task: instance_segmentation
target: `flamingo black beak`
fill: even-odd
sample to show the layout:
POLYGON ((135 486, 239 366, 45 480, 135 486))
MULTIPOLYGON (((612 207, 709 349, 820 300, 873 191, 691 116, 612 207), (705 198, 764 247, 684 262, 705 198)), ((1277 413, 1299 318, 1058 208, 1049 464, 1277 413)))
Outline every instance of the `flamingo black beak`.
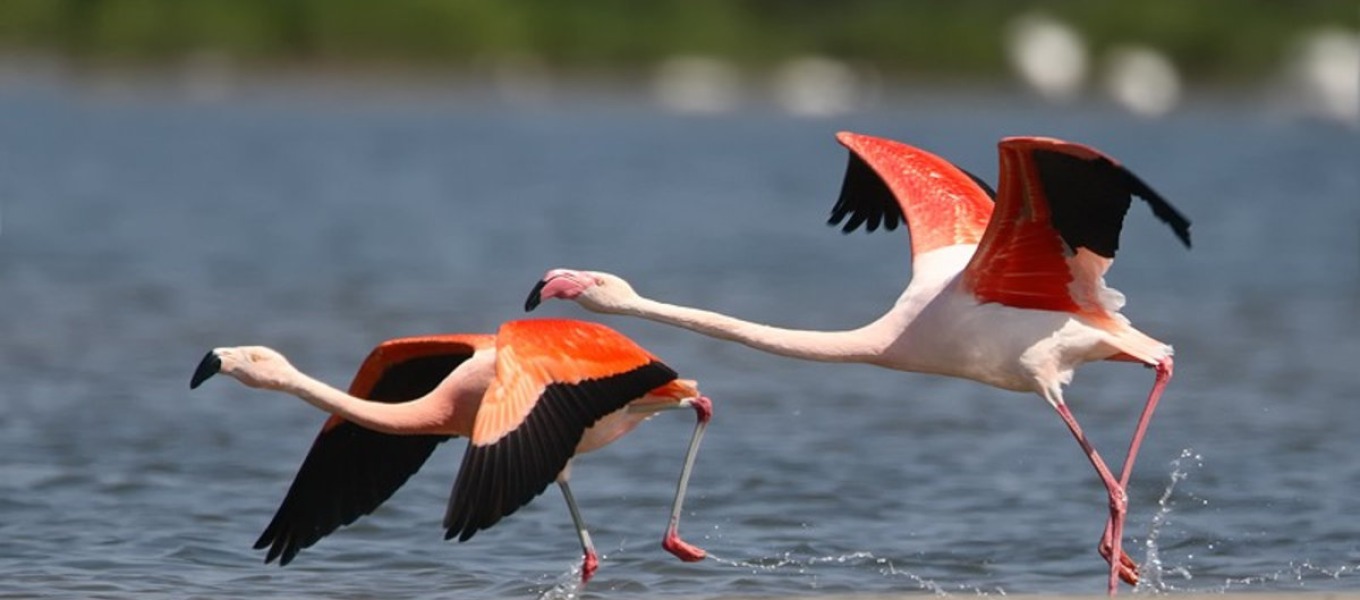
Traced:
POLYGON ((538 282, 531 291, 526 300, 524 306, 525 312, 531 312, 540 305, 542 300, 541 296, 541 292, 547 283, 547 279, 545 279, 538 282))
POLYGON ((196 368, 189 385, 190 389, 195 389, 205 381, 220 371, 222 364, 221 359, 215 352, 210 350, 204 357, 196 368))

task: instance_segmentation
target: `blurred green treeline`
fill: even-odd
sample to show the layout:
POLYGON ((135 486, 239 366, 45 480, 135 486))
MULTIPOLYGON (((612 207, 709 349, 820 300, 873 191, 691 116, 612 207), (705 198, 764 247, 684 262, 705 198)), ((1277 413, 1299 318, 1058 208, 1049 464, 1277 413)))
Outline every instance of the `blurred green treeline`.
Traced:
POLYGON ((459 69, 502 58, 532 57, 550 68, 571 71, 626 71, 643 68, 674 54, 700 54, 725 58, 745 67, 761 68, 791 57, 815 54, 872 65, 888 76, 986 77, 1006 69, 1003 47, 1006 25, 1018 15, 1037 10, 1067 22, 1084 35, 1094 51, 1125 42, 1144 44, 1165 52, 1187 74, 1205 80, 1236 80, 1272 72, 1299 34, 1328 25, 1355 30, 1360 19, 1360 3, 1348 0, 675 0, 0 0, 0 54, 55 54, 77 62, 156 64, 207 51, 251 65, 320 64, 364 67, 392 65, 459 69))

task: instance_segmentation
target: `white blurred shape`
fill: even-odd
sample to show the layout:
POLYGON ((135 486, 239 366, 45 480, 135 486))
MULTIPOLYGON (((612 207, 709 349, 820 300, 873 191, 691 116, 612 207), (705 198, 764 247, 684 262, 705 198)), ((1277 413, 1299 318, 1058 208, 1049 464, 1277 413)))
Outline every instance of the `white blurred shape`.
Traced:
POLYGON ((677 112, 696 114, 715 114, 733 110, 740 103, 740 75, 735 67, 728 63, 714 58, 695 56, 681 56, 667 59, 658 66, 654 75, 652 86, 653 95, 663 108, 677 112))
POLYGON ((1171 111, 1179 103, 1181 92, 1181 81, 1178 71, 1168 58, 1158 51, 1142 46, 1128 46, 1112 49, 1105 64, 1104 90, 1120 105, 1136 115, 1147 117, 1160 117, 1171 111))
POLYGON ((1290 76, 1305 108, 1316 115, 1349 123, 1354 126, 1360 124, 1360 35, 1337 28, 1330 28, 1314 32, 1303 39, 1296 49, 1289 66, 1290 76))
POLYGON ((1048 100, 1062 102, 1074 99, 1083 85, 1088 69, 1087 49, 1084 41, 1078 33, 1064 23, 1042 14, 1030 13, 1019 17, 1008 26, 1007 53, 1012 64, 1026 83, 1048 100))
POLYGON ((860 96, 858 78, 852 69, 844 63, 823 57, 810 56, 792 59, 777 69, 772 82, 774 100, 786 111, 796 116, 817 117, 840 115, 853 110, 860 96))

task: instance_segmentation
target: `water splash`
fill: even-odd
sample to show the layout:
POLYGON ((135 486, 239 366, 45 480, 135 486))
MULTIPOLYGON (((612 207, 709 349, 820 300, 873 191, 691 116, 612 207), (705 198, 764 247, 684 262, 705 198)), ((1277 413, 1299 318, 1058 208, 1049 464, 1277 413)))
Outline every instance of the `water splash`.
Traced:
POLYGON ((1340 579, 1345 576, 1360 573, 1358 565, 1346 565, 1335 568, 1330 568, 1318 566, 1306 561, 1296 563, 1291 561, 1286 568, 1264 575, 1225 579, 1223 584, 1208 591, 1216 593, 1225 593, 1229 591, 1236 591, 1243 588, 1251 588, 1280 583, 1292 583, 1301 586, 1310 578, 1317 575, 1331 579, 1340 579))
POLYGON ((937 596, 948 596, 954 593, 965 593, 978 596, 999 595, 1003 596, 1007 593, 1001 588, 986 590, 972 586, 960 585, 951 590, 936 582, 913 572, 896 566, 891 559, 879 557, 870 552, 860 551, 845 554, 811 557, 795 557, 792 552, 785 552, 774 556, 736 560, 719 557, 710 553, 709 558, 718 564, 750 570, 752 574, 768 573, 791 569, 801 575, 816 574, 811 572, 820 565, 846 565, 852 568, 868 567, 885 577, 905 579, 915 584, 917 588, 937 596))
MULTIPOLYGON (((1335 580, 1360 575, 1360 565, 1343 565, 1339 567, 1327 567, 1314 564, 1309 560, 1291 561, 1283 568, 1264 574, 1222 579, 1222 583, 1205 587, 1179 587, 1169 582, 1167 577, 1172 575, 1187 582, 1194 577, 1188 564, 1170 565, 1161 557, 1159 541, 1170 523, 1178 505, 1177 487, 1195 471, 1203 467, 1203 456, 1188 448, 1170 462, 1172 468, 1168 483, 1158 502, 1159 509, 1152 519, 1144 545, 1147 553, 1141 571, 1142 579, 1134 591, 1149 593, 1223 593, 1241 591, 1280 589, 1284 586, 1304 586, 1308 581, 1322 578, 1335 580)), ((1201 506, 1208 504, 1207 500, 1185 493, 1180 494, 1201 506)), ((1205 549, 1212 551, 1216 548, 1217 542, 1209 541, 1205 549)), ((1193 560, 1195 555, 1189 553, 1186 560, 1193 560)))
POLYGON ((1165 581, 1164 575, 1172 573, 1186 580, 1193 578, 1189 568, 1183 565, 1172 567, 1165 565, 1160 555, 1159 541, 1161 534, 1169 523, 1176 502, 1173 498, 1177 486, 1188 477, 1191 471, 1200 469, 1203 465, 1203 456, 1187 448, 1182 450, 1179 456, 1170 462, 1172 468, 1169 481, 1158 501, 1158 510, 1151 522, 1148 535, 1144 544, 1146 552, 1142 569, 1140 573, 1141 579, 1135 590, 1140 591, 1152 590, 1156 592, 1166 592, 1175 589, 1165 581))
POLYGON ((538 600, 577 600, 584 589, 581 579, 581 566, 579 561, 567 571, 556 576, 553 585, 538 595, 538 600))

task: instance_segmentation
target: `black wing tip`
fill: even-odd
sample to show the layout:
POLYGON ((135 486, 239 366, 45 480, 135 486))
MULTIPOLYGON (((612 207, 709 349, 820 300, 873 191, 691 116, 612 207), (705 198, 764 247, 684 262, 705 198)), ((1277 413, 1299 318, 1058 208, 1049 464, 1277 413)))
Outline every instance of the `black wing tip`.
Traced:
POLYGON ((286 567, 293 561, 300 549, 291 549, 284 552, 279 558, 277 563, 279 567, 286 567))
POLYGON ((1192 248, 1192 244, 1190 232, 1191 221, 1134 173, 1125 167, 1116 166, 1124 175, 1131 192, 1146 201, 1156 217, 1168 225, 1176 236, 1187 249, 1192 248))
POLYGON ((208 379, 219 372, 221 368, 221 360, 214 350, 210 350, 199 363, 192 376, 189 385, 190 389, 195 389, 208 379))
POLYGON ((268 548, 264 560, 264 564, 269 564, 277 562, 278 567, 286 567, 293 561, 302 548, 294 542, 287 540, 272 539, 262 543, 257 542, 254 548, 257 550, 268 548))
POLYGON ((278 522, 277 518, 272 522, 255 542, 251 548, 255 550, 267 550, 263 563, 270 564, 277 560, 280 567, 285 566, 291 561, 297 550, 287 552, 288 541, 281 539, 281 533, 277 530, 278 522))
POLYGON ((842 234, 848 234, 863 226, 865 233, 873 233, 881 227, 888 231, 895 230, 902 217, 900 206, 886 181, 855 151, 850 150, 839 195, 827 222, 828 226, 840 226, 842 234))
POLYGON ((480 529, 473 527, 467 527, 458 537, 458 542, 461 543, 465 542, 471 539, 476 533, 480 529))
POLYGON ((547 282, 546 280, 540 280, 533 288, 526 299, 524 306, 525 312, 531 312, 539 306, 542 303, 541 292, 547 282))
POLYGON ((492 523, 477 523, 468 506, 461 504, 452 510, 444 525, 445 529, 444 540, 448 541, 456 538, 459 543, 465 542, 472 538, 478 531, 488 528, 500 518, 492 519, 492 523))
POLYGON ((474 537, 477 532, 485 529, 489 529, 490 525, 478 526, 470 523, 464 526, 445 529, 444 540, 448 541, 456 539, 457 542, 462 543, 467 541, 474 537))
POLYGON ((855 231, 859 226, 859 222, 852 218, 848 222, 846 218, 849 212, 845 210, 833 212, 832 216, 825 222, 828 226, 840 229, 840 232, 847 235, 855 231))
MULTIPOLYGON (((1040 177, 1049 198, 1055 226, 1068 244, 1073 247, 1085 247, 1106 258, 1113 258, 1118 248, 1118 237, 1125 214, 1134 195, 1146 202, 1154 216, 1166 224, 1186 248, 1191 248, 1190 221, 1173 206, 1128 168, 1103 154, 1076 153, 1057 149, 1033 149, 1031 156, 1041 172, 1040 177), (1059 223, 1059 207, 1051 206, 1066 196, 1071 201, 1073 196, 1085 197, 1093 194, 1109 204, 1102 214, 1099 208, 1082 209, 1081 214, 1070 214, 1064 220, 1066 227, 1059 223), (1083 230, 1093 226, 1092 232, 1083 230)), ((1075 207, 1069 207, 1068 213, 1074 212, 1075 207)))

